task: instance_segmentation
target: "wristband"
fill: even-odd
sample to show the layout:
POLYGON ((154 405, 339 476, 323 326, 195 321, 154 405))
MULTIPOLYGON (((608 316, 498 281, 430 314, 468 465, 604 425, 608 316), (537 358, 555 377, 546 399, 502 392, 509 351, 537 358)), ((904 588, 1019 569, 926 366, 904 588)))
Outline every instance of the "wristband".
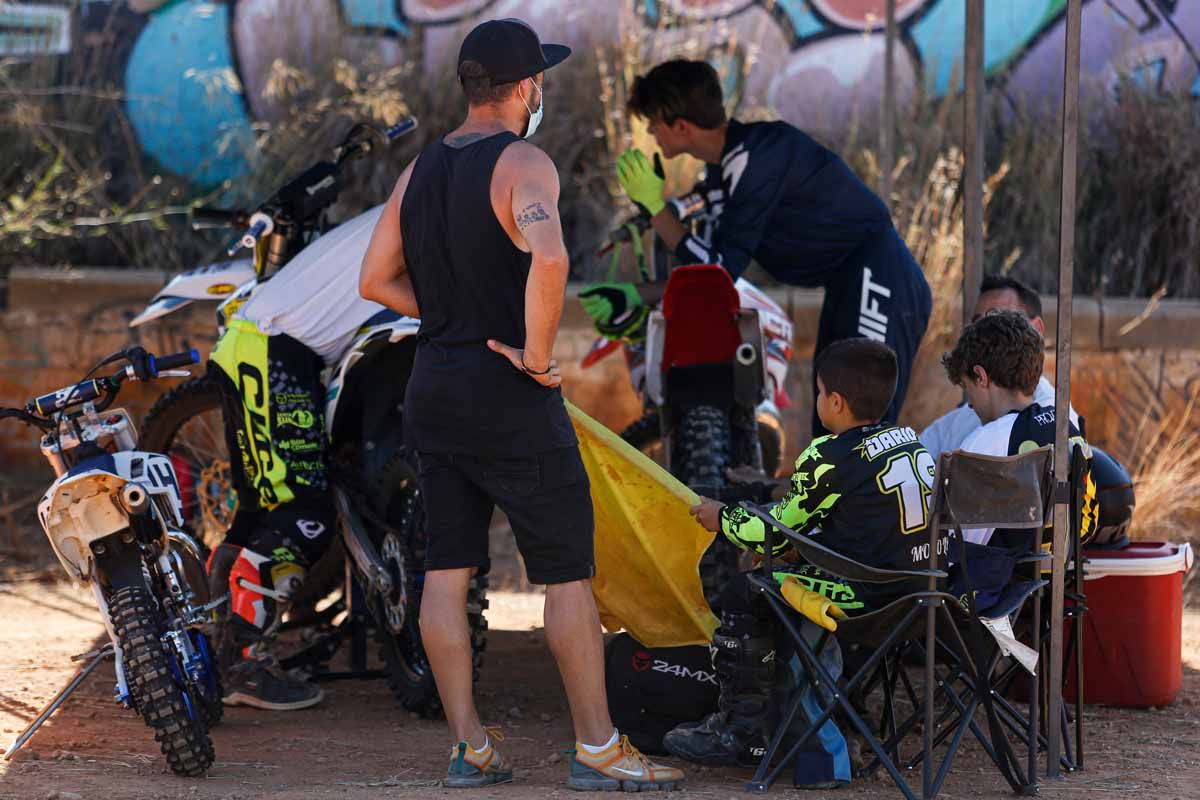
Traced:
POLYGON ((522 370, 528 375, 533 376, 543 376, 549 374, 553 367, 549 362, 547 368, 543 371, 533 371, 526 366, 524 359, 524 352, 522 352, 521 363, 522 370))

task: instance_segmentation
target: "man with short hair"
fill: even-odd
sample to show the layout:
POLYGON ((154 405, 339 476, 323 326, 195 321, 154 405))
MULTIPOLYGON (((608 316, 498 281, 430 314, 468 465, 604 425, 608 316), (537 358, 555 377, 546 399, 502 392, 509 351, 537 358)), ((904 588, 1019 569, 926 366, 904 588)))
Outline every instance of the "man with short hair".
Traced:
MULTIPOLYGON (((1021 312, 1040 335, 1045 334, 1041 299, 1037 292, 1017 279, 1001 275, 986 275, 983 279, 973 315, 973 323, 987 314, 1000 310, 1011 310, 1021 312)), ((924 429, 920 435, 921 441, 935 459, 943 452, 960 449, 967 437, 981 427, 980 415, 966 401, 936 420, 924 429)), ((1032 396, 1039 405, 1055 408, 1055 388, 1041 372, 1032 396)), ((1072 406, 1070 410, 1070 422, 1078 425, 1078 416, 1072 406)))
POLYGON ((459 51, 458 74, 470 107, 464 124, 427 147, 403 172, 374 232, 359 281, 361 294, 422 322, 405 401, 406 440, 415 452, 429 535, 420 618, 421 634, 455 742, 445 786, 476 787, 512 780, 512 767, 494 745, 501 737, 483 728, 473 700, 471 647, 465 606, 470 578, 488 571, 488 528, 497 505, 510 519, 531 582, 546 584, 545 633, 565 684, 577 738, 567 786, 579 790, 673 789, 683 778, 681 771, 651 763, 614 729, 607 709, 600 621, 590 586, 594 568, 592 507, 588 481, 559 388, 562 377, 552 356, 569 267, 557 208, 559 181, 555 165, 543 151, 527 142, 543 117, 543 74, 570 54, 564 45, 541 45, 535 32, 523 22, 510 19, 484 22, 466 36, 459 51))
MULTIPOLYGON (((814 358, 834 341, 861 336, 888 344, 898 355, 899 377, 895 395, 882 419, 896 421, 905 396, 911 367, 931 312, 931 292, 920 268, 895 229, 886 205, 862 183, 841 158, 795 127, 782 121, 745 123, 727 117, 718 72, 705 61, 674 60, 661 64, 632 83, 628 112, 645 119, 665 159, 688 153, 707 164, 702 179, 692 190, 702 198, 703 210, 686 224, 663 196, 664 178, 641 151, 629 150, 618 159, 618 179, 629 197, 649 215, 655 231, 682 264, 719 263, 736 279, 753 260, 781 284, 825 288, 814 358)), ((622 325, 636 326, 644 315, 636 312, 641 301, 656 303, 662 292, 613 282, 586 288, 579 296, 601 330, 620 334, 622 325)), ((814 409, 813 434, 827 433, 814 409)))

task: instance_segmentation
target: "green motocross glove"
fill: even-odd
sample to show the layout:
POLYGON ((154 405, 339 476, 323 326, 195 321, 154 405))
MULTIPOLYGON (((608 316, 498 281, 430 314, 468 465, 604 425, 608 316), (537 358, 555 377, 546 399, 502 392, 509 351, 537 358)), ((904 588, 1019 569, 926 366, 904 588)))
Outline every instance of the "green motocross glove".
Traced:
POLYGON ((593 318, 597 332, 606 338, 634 343, 644 340, 649 311, 633 283, 598 283, 586 287, 580 292, 579 299, 586 313, 593 318))
POLYGON ((661 160, 656 152, 653 165, 644 153, 639 150, 631 148, 617 158, 617 171, 619 183, 630 199, 651 216, 657 215, 665 206, 663 195, 665 180, 661 160))

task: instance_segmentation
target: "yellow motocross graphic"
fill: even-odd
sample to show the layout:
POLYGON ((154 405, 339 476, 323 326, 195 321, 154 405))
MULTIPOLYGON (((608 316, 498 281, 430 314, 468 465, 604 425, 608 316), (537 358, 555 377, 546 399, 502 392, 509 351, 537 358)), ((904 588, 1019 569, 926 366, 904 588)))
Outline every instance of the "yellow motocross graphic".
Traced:
POLYGON ((316 483, 324 484, 323 445, 323 422, 314 397, 300 385, 292 386, 287 375, 276 365, 282 359, 271 355, 271 338, 264 335, 250 322, 234 319, 218 341, 210 359, 233 382, 240 404, 241 419, 233 422, 235 442, 246 482, 256 495, 261 509, 272 510, 295 499, 297 487, 311 487, 316 483))
POLYGON ((601 424, 567 402, 590 483, 595 520, 595 547, 596 575, 592 584, 602 623, 610 632, 624 628, 646 647, 666 647, 708 643, 718 623, 704 599, 698 568, 701 557, 714 537, 690 516, 689 508, 700 501, 696 495, 649 458, 601 424))

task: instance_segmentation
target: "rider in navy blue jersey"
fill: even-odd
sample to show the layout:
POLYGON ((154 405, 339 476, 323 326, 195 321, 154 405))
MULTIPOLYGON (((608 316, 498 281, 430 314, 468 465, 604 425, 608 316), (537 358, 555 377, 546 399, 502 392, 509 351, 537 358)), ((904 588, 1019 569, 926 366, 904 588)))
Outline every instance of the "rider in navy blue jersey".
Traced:
MULTIPOLYGON (((900 374, 895 397, 884 419, 894 422, 905 397, 909 373, 931 311, 931 292, 920 268, 895 229, 886 206, 837 155, 800 130, 784 122, 743 123, 726 117, 720 83, 714 68, 704 62, 678 60, 664 63, 633 82, 628 111, 645 119, 665 158, 687 153, 706 162, 705 172, 692 191, 703 197, 704 210, 684 223, 664 199, 662 173, 641 151, 629 150, 618 159, 618 176, 625 191, 649 215, 656 234, 675 252, 678 262, 722 264, 736 279, 753 260, 782 284, 826 288, 816 347, 817 355, 833 341, 860 336, 889 344, 897 353, 900 374)), ((657 301, 654 290, 639 291, 626 284, 598 284, 580 293, 585 305, 601 325, 611 329, 613 320, 638 320, 642 315, 624 313, 640 301, 657 301)), ((814 434, 826 432, 814 415, 814 434)))

